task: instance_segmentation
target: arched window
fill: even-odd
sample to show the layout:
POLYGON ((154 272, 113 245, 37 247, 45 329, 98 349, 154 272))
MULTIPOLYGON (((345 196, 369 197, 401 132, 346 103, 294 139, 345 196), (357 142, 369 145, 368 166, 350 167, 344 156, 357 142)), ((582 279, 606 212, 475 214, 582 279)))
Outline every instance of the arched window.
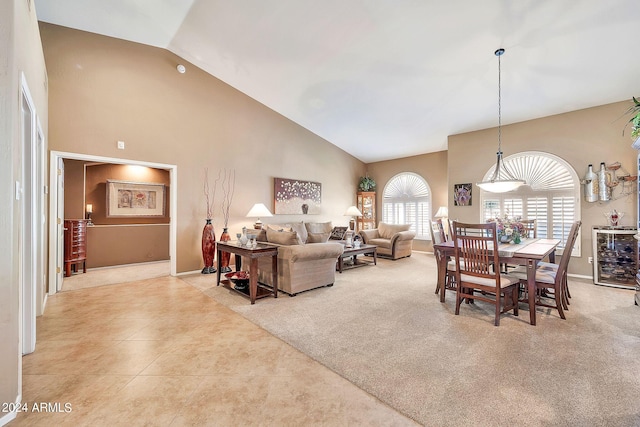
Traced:
POLYGON ((428 183, 420 176, 414 173, 406 172, 397 175, 391 178, 384 187, 382 205, 382 221, 386 223, 397 224, 411 224, 411 230, 416 232, 416 239, 430 239, 429 221, 431 216, 431 192, 428 183))
MULTIPOLYGON (((512 218, 517 217, 537 220, 537 238, 552 238, 561 240, 560 248, 563 248, 572 224, 580 217, 580 183, 576 172, 567 162, 554 155, 541 152, 521 152, 505 158, 504 167, 510 171, 515 178, 525 180, 527 184, 513 191, 505 193, 492 193, 480 190, 483 221, 493 218, 506 215, 512 218)), ((572 255, 581 256, 580 239, 577 239, 572 255)), ((493 172, 493 166, 487 173, 483 180, 488 180, 493 172)))

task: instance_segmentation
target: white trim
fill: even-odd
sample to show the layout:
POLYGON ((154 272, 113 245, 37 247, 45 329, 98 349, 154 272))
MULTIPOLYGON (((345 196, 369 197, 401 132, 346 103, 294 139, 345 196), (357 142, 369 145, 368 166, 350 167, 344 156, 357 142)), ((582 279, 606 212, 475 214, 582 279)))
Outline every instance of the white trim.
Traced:
POLYGON ((19 95, 20 109, 21 169, 20 198, 18 202, 20 207, 20 249, 19 253, 20 277, 20 288, 19 297, 21 322, 19 326, 20 334, 22 339, 20 347, 21 355, 31 353, 35 350, 36 336, 36 301, 37 291, 36 287, 38 266, 37 249, 35 228, 36 207, 33 181, 35 159, 34 150, 36 135, 36 110, 24 72, 21 71, 19 95), (31 118, 28 124, 24 123, 23 105, 26 103, 31 118), (25 140, 25 131, 28 125, 29 140, 25 140))
POLYGON ((56 272, 55 260, 52 260, 52 254, 56 254, 57 236, 56 220, 57 212, 57 166, 59 159, 66 159, 130 165, 136 165, 168 170, 170 174, 170 207, 169 211, 170 219, 169 241, 170 273, 173 277, 177 275, 176 257, 177 243, 177 203, 178 199, 177 182, 177 165, 157 163, 127 159, 115 158, 69 152, 51 151, 50 156, 50 206, 49 253, 50 265, 49 276, 49 293, 52 294, 56 293, 55 281, 51 282, 56 272))
MULTIPOLYGON (((3 426, 7 424, 16 418, 18 412, 14 410, 1 417, 0 418, 0 426, 3 426)), ((18 405, 22 403, 22 395, 18 394, 16 398, 14 404, 18 405)), ((20 370, 21 372, 21 367, 20 370)))

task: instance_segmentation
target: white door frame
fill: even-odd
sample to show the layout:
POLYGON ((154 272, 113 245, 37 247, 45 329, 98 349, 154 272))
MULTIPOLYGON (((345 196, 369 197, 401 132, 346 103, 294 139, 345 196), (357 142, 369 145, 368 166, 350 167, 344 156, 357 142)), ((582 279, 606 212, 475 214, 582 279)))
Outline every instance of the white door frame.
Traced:
POLYGON ((49 187, 50 191, 49 234, 49 295, 57 293, 57 285, 56 281, 57 269, 64 266, 58 266, 55 258, 63 243, 58 237, 58 221, 64 221, 58 217, 58 162, 62 159, 66 159, 129 165, 137 165, 160 169, 168 170, 170 174, 170 222, 169 241, 170 273, 173 277, 177 275, 176 259, 177 219, 177 165, 164 164, 133 160, 57 151, 50 151, 50 178, 49 187))
POLYGON ((44 266, 38 266, 38 217, 43 213, 37 213, 38 205, 37 176, 42 174, 37 172, 37 148, 36 121, 37 116, 34 103, 29 90, 25 74, 20 72, 20 94, 21 156, 22 160, 21 183, 16 185, 17 195, 20 199, 20 263, 20 292, 19 296, 21 315, 21 346, 22 354, 29 354, 35 350, 36 336, 36 312, 37 308, 36 297, 38 293, 38 285, 43 286, 45 281, 39 281, 39 271, 43 270, 44 266))

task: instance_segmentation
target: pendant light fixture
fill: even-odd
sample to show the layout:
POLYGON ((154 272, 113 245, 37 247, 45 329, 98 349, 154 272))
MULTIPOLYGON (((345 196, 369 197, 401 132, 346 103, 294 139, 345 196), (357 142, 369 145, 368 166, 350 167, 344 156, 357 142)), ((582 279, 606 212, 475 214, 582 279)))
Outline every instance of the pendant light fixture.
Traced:
POLYGON ((505 50, 501 48, 495 51, 495 54, 498 58, 498 147, 496 167, 491 177, 487 181, 479 182, 475 185, 486 191, 496 193, 500 193, 510 191, 515 189, 526 183, 524 180, 516 179, 503 165, 503 154, 501 148, 501 56, 504 54, 505 50))

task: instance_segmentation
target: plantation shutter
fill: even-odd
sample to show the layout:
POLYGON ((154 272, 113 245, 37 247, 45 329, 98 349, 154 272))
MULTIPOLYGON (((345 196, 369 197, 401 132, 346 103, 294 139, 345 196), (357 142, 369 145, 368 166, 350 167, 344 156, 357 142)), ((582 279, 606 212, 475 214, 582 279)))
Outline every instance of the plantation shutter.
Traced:
POLYGON ((397 224, 409 224, 412 231, 416 232, 416 239, 430 239, 430 234, 429 221, 431 218, 431 200, 430 189, 426 181, 420 176, 414 173, 406 173, 397 174, 386 184, 383 192, 382 211, 382 221, 386 223, 397 224))
MULTIPOLYGON (((497 194, 481 191, 482 220, 506 215, 511 218, 536 219, 537 233, 538 238, 553 238, 562 240, 558 248, 563 250, 572 223, 579 218, 579 212, 580 184, 577 175, 570 165, 558 157, 547 153, 537 152, 522 152, 509 157, 504 160, 505 167, 512 172, 515 178, 525 180, 528 184, 510 192, 497 194)), ((581 252, 580 239, 577 239, 572 255, 579 256, 581 252)), ((483 180, 488 180, 494 168, 492 167, 487 173, 483 180)))

